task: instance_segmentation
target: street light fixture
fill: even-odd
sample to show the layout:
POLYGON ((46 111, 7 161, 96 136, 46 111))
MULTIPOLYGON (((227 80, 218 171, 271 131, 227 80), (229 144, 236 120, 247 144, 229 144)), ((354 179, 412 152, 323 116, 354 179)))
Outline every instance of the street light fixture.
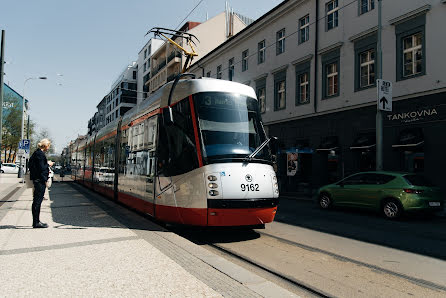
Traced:
MULTIPOLYGON (((21 143, 23 139, 24 127, 24 121, 25 101, 25 88, 27 81, 36 79, 45 80, 48 78, 44 76, 39 76, 41 77, 35 77, 27 78, 24 82, 23 92, 22 97, 23 97, 22 104, 22 113, 21 132, 21 136, 20 141, 21 143)), ((21 155, 20 160, 20 165, 18 174, 18 178, 22 178, 22 183, 24 183, 24 174, 22 166, 23 157, 21 155)))

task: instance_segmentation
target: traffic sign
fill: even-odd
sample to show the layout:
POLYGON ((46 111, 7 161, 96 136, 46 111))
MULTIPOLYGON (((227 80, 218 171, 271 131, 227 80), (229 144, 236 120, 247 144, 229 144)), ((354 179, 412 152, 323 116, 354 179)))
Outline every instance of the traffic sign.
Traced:
POLYGON ((19 144, 19 148, 18 153, 26 158, 29 158, 30 152, 30 140, 28 139, 22 139, 19 144))
POLYGON ((392 82, 379 79, 377 81, 377 88, 378 92, 377 97, 377 105, 379 110, 388 111, 392 111, 392 82))

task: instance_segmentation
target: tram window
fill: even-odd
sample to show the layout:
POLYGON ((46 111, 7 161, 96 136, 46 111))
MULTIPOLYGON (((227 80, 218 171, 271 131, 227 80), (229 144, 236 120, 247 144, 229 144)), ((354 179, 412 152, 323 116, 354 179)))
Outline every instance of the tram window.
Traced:
POLYGON ((175 121, 173 125, 165 126, 161 123, 159 141, 158 172, 167 176, 173 176, 182 174, 192 170, 198 167, 198 160, 196 151, 192 118, 190 110, 189 101, 185 99, 175 105, 172 110, 175 121))

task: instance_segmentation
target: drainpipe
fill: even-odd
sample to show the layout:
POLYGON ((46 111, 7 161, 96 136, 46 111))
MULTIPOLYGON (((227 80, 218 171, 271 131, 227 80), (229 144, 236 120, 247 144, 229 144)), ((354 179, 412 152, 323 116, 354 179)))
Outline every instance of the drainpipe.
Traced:
POLYGON ((315 23, 315 33, 314 54, 314 58, 315 56, 314 63, 314 113, 318 113, 318 37, 319 11, 319 0, 316 0, 315 17, 316 22, 315 23))

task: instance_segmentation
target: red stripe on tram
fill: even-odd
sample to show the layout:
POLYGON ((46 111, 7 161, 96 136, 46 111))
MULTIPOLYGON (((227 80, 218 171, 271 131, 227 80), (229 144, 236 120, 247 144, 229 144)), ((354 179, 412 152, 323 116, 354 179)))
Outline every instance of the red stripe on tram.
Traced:
POLYGON ((195 108, 194 107, 193 99, 192 95, 189 96, 189 100, 191 111, 191 113, 194 131, 196 147, 197 148, 197 152, 199 163, 199 167, 202 167, 203 165, 201 150, 199 139, 198 130, 196 122, 195 108))

